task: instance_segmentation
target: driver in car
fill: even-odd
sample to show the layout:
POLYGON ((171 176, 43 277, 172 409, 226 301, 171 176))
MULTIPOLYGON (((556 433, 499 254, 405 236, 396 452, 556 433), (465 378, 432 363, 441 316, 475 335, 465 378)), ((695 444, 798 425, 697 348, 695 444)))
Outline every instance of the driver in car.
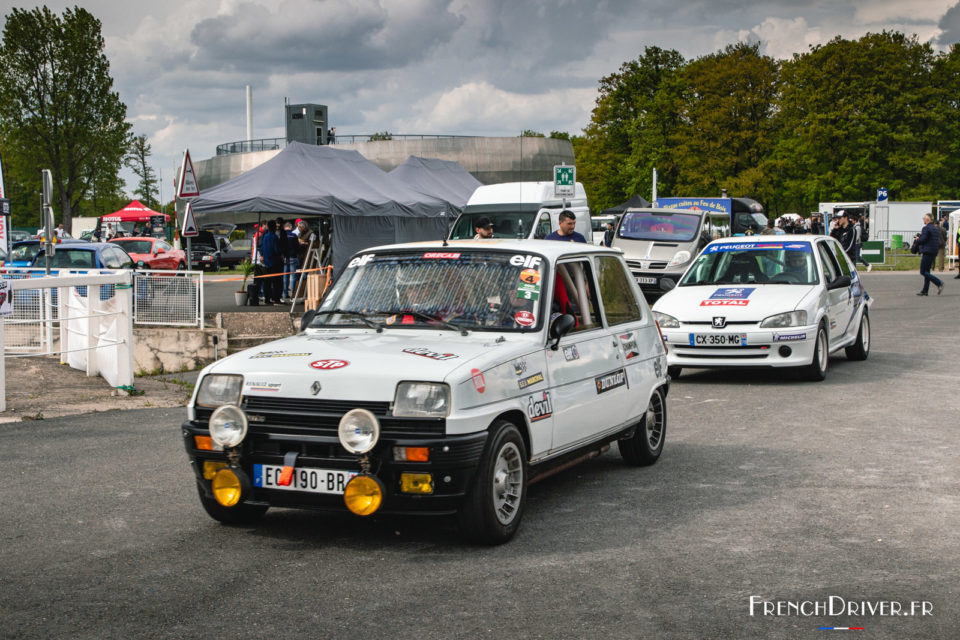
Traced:
POLYGON ((805 252, 790 250, 786 250, 784 258, 784 268, 780 275, 786 275, 789 282, 808 282, 808 262, 805 252))

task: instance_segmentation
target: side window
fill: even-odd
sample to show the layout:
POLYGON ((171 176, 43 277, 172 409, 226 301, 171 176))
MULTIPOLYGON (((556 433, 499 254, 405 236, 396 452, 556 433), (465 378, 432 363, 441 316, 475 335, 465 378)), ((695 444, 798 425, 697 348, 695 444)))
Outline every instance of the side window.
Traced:
POLYGON ((128 255, 121 250, 113 247, 107 247, 102 254, 102 259, 105 267, 112 269, 128 268, 133 266, 132 259, 130 259, 128 255))
POLYGON ((165 242, 161 241, 157 241, 155 246, 158 248, 162 249, 167 252, 171 251, 172 250, 172 246, 165 242))
POLYGON ((535 238, 540 239, 545 238, 551 231, 550 215, 547 213, 542 213, 540 216, 535 233, 535 238))
POLYGON ((711 238, 713 240, 730 236, 730 232, 729 217, 725 216, 711 216, 711 238))
POLYGON ((826 242, 818 242, 817 246, 821 261, 823 265, 823 269, 826 282, 829 283, 837 278, 839 270, 831 253, 830 249, 825 246, 826 242))
POLYGON ((593 282, 591 265, 586 259, 560 263, 556 268, 554 295, 551 305, 551 318, 556 314, 568 313, 574 316, 577 322, 572 332, 600 328, 602 324, 597 303, 597 296, 593 282))
POLYGON ((642 313, 624 266, 619 258, 612 256, 598 256, 596 260, 597 275, 600 297, 608 325, 613 325, 642 319, 642 313))
POLYGON ((852 269, 847 256, 836 243, 828 243, 833 253, 842 275, 851 275, 852 269))

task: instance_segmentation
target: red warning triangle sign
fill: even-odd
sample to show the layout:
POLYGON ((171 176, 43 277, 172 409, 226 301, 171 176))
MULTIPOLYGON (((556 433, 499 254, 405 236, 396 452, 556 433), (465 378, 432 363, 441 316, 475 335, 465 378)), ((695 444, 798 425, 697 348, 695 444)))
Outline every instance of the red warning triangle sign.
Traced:
POLYGON ((199 232, 190 203, 188 203, 185 212, 181 234, 184 237, 198 237, 199 232))
POLYGON ((181 198, 199 196, 199 189, 189 152, 189 149, 185 150, 180 172, 178 183, 177 197, 181 198))

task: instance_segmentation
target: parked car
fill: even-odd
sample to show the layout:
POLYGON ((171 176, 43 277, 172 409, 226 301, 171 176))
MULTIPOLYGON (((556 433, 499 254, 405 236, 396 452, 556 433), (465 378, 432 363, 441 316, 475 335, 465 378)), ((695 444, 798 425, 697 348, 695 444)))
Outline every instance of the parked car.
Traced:
POLYGON ((870 299, 852 262, 833 238, 811 235, 726 238, 709 243, 680 280, 679 285, 657 301, 653 308, 667 346, 671 377, 679 376, 682 368, 745 367, 795 367, 809 380, 824 380, 830 355, 844 349, 849 360, 866 360, 870 346, 870 299))
POLYGON ((10 230, 10 240, 11 244, 13 243, 32 239, 32 235, 28 232, 20 230, 10 230))
POLYGON ((112 239, 108 242, 121 246, 137 264, 142 263, 143 268, 158 270, 186 270, 186 253, 180 249, 176 249, 164 240, 151 237, 122 237, 112 239))
POLYGON ((318 310, 305 314, 301 334, 236 353, 202 370, 182 430, 202 506, 212 518, 225 523, 254 522, 272 506, 344 510, 363 516, 379 513, 456 513, 464 535, 488 543, 506 542, 519 528, 530 480, 596 454, 615 441, 628 465, 652 465, 662 453, 667 423, 665 349, 650 311, 618 251, 579 243, 515 240, 408 244, 372 248, 353 256, 318 310))
MULTIPOLYGON (((41 240, 29 239, 13 243, 11 249, 8 259, 4 261, 4 267, 21 268, 30 268, 34 266, 36 257, 43 248, 44 242, 41 240)), ((70 239, 60 243, 56 243, 58 250, 61 245, 72 244, 79 241, 70 239)), ((45 267, 42 263, 38 266, 45 267)))
POLYGON ((223 268, 237 265, 244 259, 250 257, 250 253, 234 249, 226 238, 222 236, 216 236, 207 231, 201 231, 199 236, 191 241, 191 252, 193 267, 205 270, 219 271, 223 268))

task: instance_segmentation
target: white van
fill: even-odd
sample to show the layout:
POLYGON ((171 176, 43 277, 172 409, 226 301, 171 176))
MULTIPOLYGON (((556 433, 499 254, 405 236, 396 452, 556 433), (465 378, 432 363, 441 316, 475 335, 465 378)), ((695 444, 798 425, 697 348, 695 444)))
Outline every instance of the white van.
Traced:
POLYGON ((449 239, 472 239, 475 234, 474 224, 482 217, 489 218, 494 227, 494 238, 524 238, 529 239, 542 238, 558 228, 559 213, 566 208, 576 215, 576 231, 583 235, 588 242, 592 242, 591 219, 585 191, 581 183, 576 183, 574 197, 566 199, 557 198, 554 194, 554 182, 519 182, 494 184, 478 187, 468 201, 463 212, 454 223, 449 239))
POLYGON ((627 209, 616 228, 612 246, 621 249, 632 274, 648 300, 654 300, 666 290, 661 288, 663 280, 672 280, 674 286, 686 270, 691 260, 712 240, 732 235, 729 214, 722 212, 659 208, 627 209))

